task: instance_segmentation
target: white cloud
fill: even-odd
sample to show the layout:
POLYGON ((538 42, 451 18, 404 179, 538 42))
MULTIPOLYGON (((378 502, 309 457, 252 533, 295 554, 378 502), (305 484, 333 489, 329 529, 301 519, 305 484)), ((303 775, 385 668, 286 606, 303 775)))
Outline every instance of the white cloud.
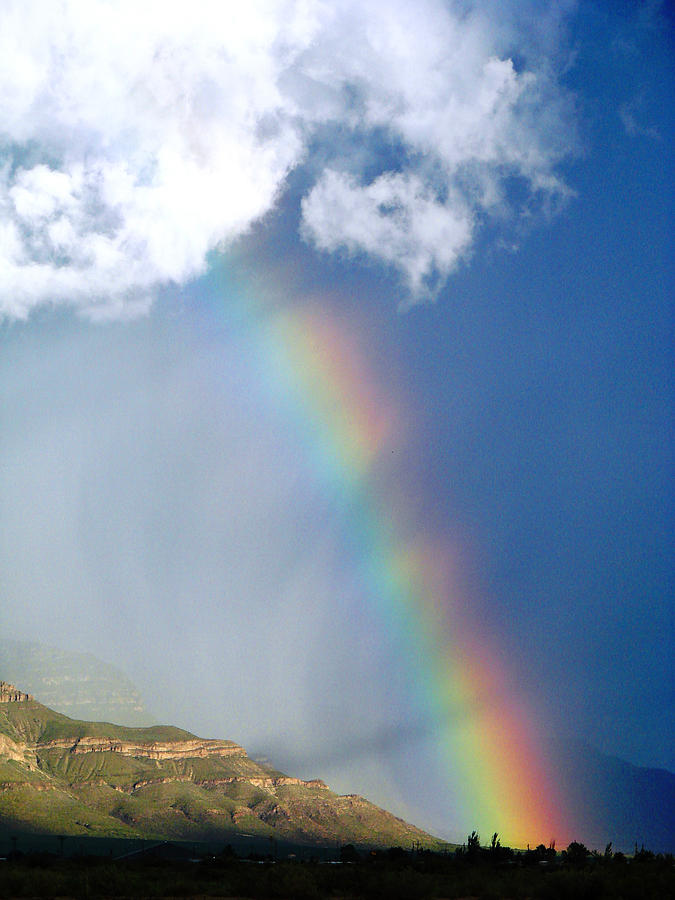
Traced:
POLYGON ((161 284, 186 281, 203 270, 208 252, 246 233, 277 202, 290 171, 302 164, 315 173, 303 205, 303 235, 319 247, 363 253, 399 268, 413 296, 422 296, 432 280, 446 277, 467 250, 482 216, 505 206, 504 180, 515 176, 539 194, 558 194, 562 187, 553 170, 568 147, 561 131, 565 103, 545 71, 518 72, 504 53, 504 35, 489 17, 431 0, 364 4, 315 0, 255 0, 245 5, 198 0, 188 3, 65 0, 60 5, 26 0, 4 3, 0 12, 0 161, 0 314, 20 318, 42 303, 67 303, 95 316, 125 316, 146 308, 161 284), (326 136, 341 131, 341 142, 326 136))
POLYGON ((473 223, 471 212, 460 197, 440 203, 432 190, 416 175, 385 173, 362 187, 347 175, 328 169, 302 204, 304 232, 321 249, 333 251, 344 245, 352 253, 363 252, 404 269, 414 296, 425 292, 425 281, 436 272, 448 272, 470 243, 473 223))

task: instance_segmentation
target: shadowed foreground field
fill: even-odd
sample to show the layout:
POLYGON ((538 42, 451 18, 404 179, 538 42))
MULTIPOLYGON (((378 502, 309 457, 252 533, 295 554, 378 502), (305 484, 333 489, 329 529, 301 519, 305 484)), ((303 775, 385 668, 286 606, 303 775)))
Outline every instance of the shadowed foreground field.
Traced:
POLYGON ((454 854, 416 853, 394 848, 387 851, 358 852, 353 846, 342 847, 337 860, 304 859, 238 858, 229 847, 216 856, 195 857, 190 846, 164 843, 118 859, 95 857, 61 857, 51 854, 18 854, 0 862, 0 897, 48 897, 75 898, 206 897, 305 900, 371 900, 439 900, 443 898, 475 898, 479 900, 597 900, 653 900, 675 896, 675 861, 672 855, 655 855, 643 849, 628 859, 621 854, 590 854, 583 845, 573 844, 561 854, 543 848, 515 854, 505 848, 462 847, 454 854))

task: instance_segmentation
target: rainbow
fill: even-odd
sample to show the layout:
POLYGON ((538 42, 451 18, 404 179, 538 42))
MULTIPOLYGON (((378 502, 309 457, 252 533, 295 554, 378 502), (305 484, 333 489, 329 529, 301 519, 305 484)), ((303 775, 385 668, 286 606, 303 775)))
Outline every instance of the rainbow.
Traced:
POLYGON ((237 287, 227 290, 226 303, 236 303, 247 330, 252 330, 255 355, 275 393, 284 395, 293 423, 326 491, 333 491, 347 510, 349 554, 372 608, 401 648, 420 715, 440 732, 438 767, 457 806, 453 811, 454 826, 478 830, 484 841, 497 831, 503 844, 518 847, 556 841, 559 848, 573 839, 574 824, 556 783, 555 768, 544 751, 545 743, 535 717, 522 700, 497 647, 491 645, 472 619, 460 586, 458 553, 446 535, 419 533, 419 518, 411 514, 412 499, 391 474, 390 457, 404 439, 406 412, 378 385, 354 332, 319 304, 280 310, 254 301, 237 287))

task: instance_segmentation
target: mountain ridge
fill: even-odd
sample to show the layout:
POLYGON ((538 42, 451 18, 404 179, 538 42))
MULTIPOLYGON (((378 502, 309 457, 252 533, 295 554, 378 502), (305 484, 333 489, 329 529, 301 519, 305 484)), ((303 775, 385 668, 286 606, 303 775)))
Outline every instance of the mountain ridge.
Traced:
POLYGON ((321 846, 349 843, 372 846, 421 845, 437 849, 443 842, 357 795, 335 795, 320 779, 300 780, 251 759, 244 748, 232 741, 201 738, 173 726, 131 727, 69 719, 8 684, 4 694, 10 699, 0 700, 0 827, 53 834, 227 841, 228 835, 247 835, 321 846))

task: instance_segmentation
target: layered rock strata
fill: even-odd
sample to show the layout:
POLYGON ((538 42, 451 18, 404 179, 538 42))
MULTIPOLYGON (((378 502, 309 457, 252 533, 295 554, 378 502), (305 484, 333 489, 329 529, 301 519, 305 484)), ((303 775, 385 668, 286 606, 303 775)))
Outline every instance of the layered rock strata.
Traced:
POLYGON ((37 743, 34 749, 43 751, 50 750, 65 750, 72 754, 114 752, 123 756, 156 760, 220 757, 247 757, 246 751, 234 742, 213 740, 188 740, 176 742, 151 741, 147 742, 134 742, 119 740, 113 738, 81 737, 79 738, 61 738, 37 743))
POLYGON ((14 685, 4 681, 0 681, 0 702, 22 702, 31 701, 34 699, 32 695, 19 691, 14 685))

